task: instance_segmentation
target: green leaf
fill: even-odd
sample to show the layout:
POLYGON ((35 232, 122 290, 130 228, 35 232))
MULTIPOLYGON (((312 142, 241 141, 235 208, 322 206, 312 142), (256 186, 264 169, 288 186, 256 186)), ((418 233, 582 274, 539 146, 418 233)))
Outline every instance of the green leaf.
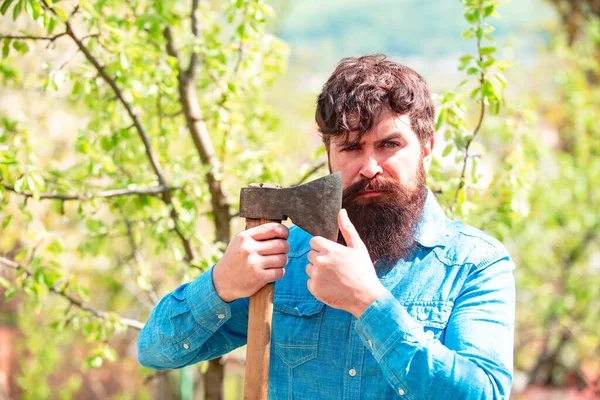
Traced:
POLYGON ((85 302, 89 301, 90 297, 90 293, 89 292, 85 287, 81 286, 77 286, 76 290, 75 290, 80 297, 85 302))
POLYGON ((472 29, 470 28, 466 30, 461 34, 461 36, 462 38, 467 39, 471 39, 475 37, 475 36, 472 29))
POLYGON ((31 8, 31 14, 34 20, 37 20, 41 14, 41 8, 39 4, 36 0, 31 0, 29 4, 30 4, 31 8))
POLYGON ((22 249, 16 254, 14 258, 15 262, 19 262, 25 259, 29 252, 29 249, 22 249))
POLYGON ((483 34, 483 29, 480 27, 479 26, 476 30, 475 34, 478 39, 480 40, 482 38, 483 34))
POLYGON ((19 0, 15 5, 13 9, 13 20, 16 20, 22 11, 23 7, 23 0, 19 0))
POLYGON ((61 21, 66 22, 68 18, 66 14, 63 10, 58 7, 53 7, 53 10, 61 21))
POLYGON ((479 52, 480 52, 481 55, 488 55, 493 53, 497 50, 496 47, 482 47, 479 52))
POLYGON ((480 14, 479 9, 477 8, 473 8, 471 9, 467 9, 467 10, 464 14, 465 19, 470 23, 473 24, 477 22, 479 18, 480 14))
POLYGON ((27 185, 30 191, 35 193, 36 192, 38 191, 37 186, 35 181, 31 175, 26 175, 26 177, 27 185))
POLYGON ((57 255, 63 251, 64 247, 61 240, 57 238, 57 239, 52 240, 48 246, 45 249, 55 255, 57 255))
POLYGON ((6 216, 2 224, 2 228, 5 229, 8 225, 10 222, 12 218, 12 214, 10 214, 6 216))
POLYGON ((4 287, 5 289, 9 289, 11 287, 11 283, 6 279, 5 278, 0 276, 0 286, 4 287))
POLYGON ((5 15, 8 9, 14 0, 4 0, 1 7, 0 8, 0 13, 3 15, 5 15))
POLYGON ((442 153, 442 157, 445 157, 449 155, 453 148, 454 147, 453 144, 449 143, 451 144, 446 145, 442 153))
POLYGON ((444 107, 440 112, 438 116, 438 118, 436 122, 436 128, 435 126, 436 131, 440 129, 440 128, 443 124, 445 118, 446 110, 444 107))
POLYGON ((5 301, 9 301, 15 297, 18 293, 18 289, 16 287, 12 286, 6 290, 5 295, 5 301))
POLYGON ((4 39, 3 44, 2 54, 2 58, 7 58, 10 52, 10 47, 11 39, 4 39))
POLYGON ((48 34, 52 34, 56 25, 56 21, 54 18, 50 18, 48 22, 47 28, 47 32, 48 34))
POLYGON ((14 188, 17 193, 21 193, 24 185, 26 181, 25 178, 26 177, 22 177, 16 181, 14 187, 14 188))
POLYGON ((129 62, 126 55, 125 56, 125 52, 120 52, 119 57, 121 68, 125 69, 125 70, 129 68, 129 62))
POLYGON ((101 367, 103 363, 103 361, 102 357, 98 355, 99 356, 94 356, 87 359, 86 363, 88 367, 93 369, 97 369, 101 367))

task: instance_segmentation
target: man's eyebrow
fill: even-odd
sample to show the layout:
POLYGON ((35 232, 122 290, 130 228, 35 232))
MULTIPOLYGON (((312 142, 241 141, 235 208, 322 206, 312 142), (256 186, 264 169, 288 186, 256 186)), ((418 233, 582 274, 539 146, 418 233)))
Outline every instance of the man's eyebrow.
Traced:
POLYGON ((392 140, 398 139, 402 139, 404 136, 404 135, 398 132, 394 132, 377 141, 376 143, 379 144, 392 140))
MULTIPOLYGON (((401 133, 397 132, 394 132, 389 134, 383 138, 374 143, 379 144, 383 143, 387 141, 398 139, 401 139, 405 136, 401 133)), ((340 141, 334 142, 335 145, 340 148, 357 145, 361 145, 362 139, 360 142, 356 140, 350 140, 346 141, 340 141)))

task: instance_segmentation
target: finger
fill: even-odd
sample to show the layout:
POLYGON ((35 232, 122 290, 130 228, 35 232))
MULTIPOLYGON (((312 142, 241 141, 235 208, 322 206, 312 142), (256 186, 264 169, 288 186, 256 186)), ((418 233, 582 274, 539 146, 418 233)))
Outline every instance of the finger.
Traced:
POLYGON ((316 259, 319 254, 319 253, 313 250, 309 251, 307 258, 311 264, 315 264, 316 263, 316 259))
POLYGON ((261 241, 262 240, 266 240, 278 238, 281 239, 288 239, 289 231, 288 227, 280 223, 268 223, 251 228, 246 231, 253 239, 261 241))
POLYGON ((309 243, 310 247, 314 250, 320 252, 326 249, 326 248, 330 242, 330 241, 320 236, 316 236, 312 238, 311 239, 309 243))
POLYGON ((265 255, 287 254, 290 249, 290 245, 287 240, 279 239, 272 239, 270 240, 265 240, 257 242, 258 254, 267 256, 265 255))
POLYGON ((358 248, 367 249, 360 237, 354 226, 350 220, 345 209, 341 209, 338 215, 338 223, 341 232, 345 240, 348 247, 354 248, 358 248))
POLYGON ((314 265, 312 264, 308 264, 305 269, 306 273, 309 277, 312 277, 313 275, 314 269, 314 265))
POLYGON ((274 269, 270 269, 264 270, 264 277, 267 283, 274 282, 282 278, 285 274, 285 268, 272 268, 274 269))
POLYGON ((283 268, 287 263, 288 259, 286 254, 279 254, 277 255, 271 255, 262 257, 262 261, 261 265, 262 269, 266 269, 283 268))

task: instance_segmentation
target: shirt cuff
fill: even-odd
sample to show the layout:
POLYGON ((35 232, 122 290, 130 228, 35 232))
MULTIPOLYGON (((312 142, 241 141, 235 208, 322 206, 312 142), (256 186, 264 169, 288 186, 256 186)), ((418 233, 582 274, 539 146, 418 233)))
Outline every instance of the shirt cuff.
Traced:
POLYGON ((355 324, 355 328, 366 347, 370 349, 375 359, 379 362, 384 356, 394 345, 400 339, 404 341, 416 343, 424 339, 426 340, 426 336, 422 326, 410 316, 406 310, 389 291, 387 291, 371 304, 360 317, 355 324))
POLYGON ((223 324, 231 318, 231 308, 230 304, 221 299, 217 293, 213 283, 212 274, 214 266, 210 269, 188 284, 186 288, 185 301, 192 315, 197 323, 202 327, 213 333, 217 331, 223 324))

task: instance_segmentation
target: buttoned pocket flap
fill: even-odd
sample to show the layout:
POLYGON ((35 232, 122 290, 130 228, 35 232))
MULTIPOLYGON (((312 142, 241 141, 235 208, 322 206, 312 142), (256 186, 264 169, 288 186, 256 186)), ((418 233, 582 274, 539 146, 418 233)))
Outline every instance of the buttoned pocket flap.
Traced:
POLYGON ((274 299, 274 311, 297 316, 310 316, 318 313, 324 308, 324 303, 317 301, 308 301, 285 299, 274 299))

